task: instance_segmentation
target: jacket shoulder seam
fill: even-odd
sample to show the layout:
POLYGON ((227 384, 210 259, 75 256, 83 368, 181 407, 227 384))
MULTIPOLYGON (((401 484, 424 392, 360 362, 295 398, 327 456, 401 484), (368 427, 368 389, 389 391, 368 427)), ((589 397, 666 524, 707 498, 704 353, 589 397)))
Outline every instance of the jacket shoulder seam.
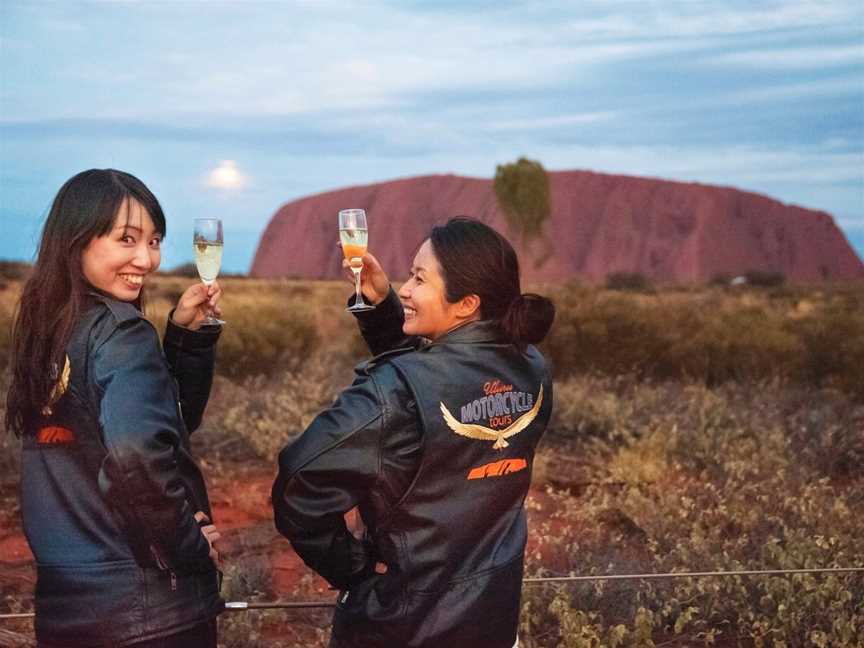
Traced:
POLYGON ((380 411, 361 424, 354 426, 351 432, 341 436, 330 444, 326 445, 312 453, 287 474, 286 482, 291 480, 310 463, 322 455, 341 445, 350 439, 360 431, 366 428, 377 419, 381 418, 381 413, 380 411))

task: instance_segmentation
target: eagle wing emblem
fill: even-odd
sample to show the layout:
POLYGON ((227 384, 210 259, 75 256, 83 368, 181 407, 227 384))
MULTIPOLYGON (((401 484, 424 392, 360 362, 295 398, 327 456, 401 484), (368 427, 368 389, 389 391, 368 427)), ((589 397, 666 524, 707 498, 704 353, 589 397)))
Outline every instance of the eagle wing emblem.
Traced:
POLYGON ((509 426, 497 431, 481 425, 462 423, 455 418, 444 404, 440 402, 440 408, 445 421, 452 431, 462 436, 478 440, 494 440, 493 449, 500 450, 509 445, 505 439, 509 438, 522 431, 531 424, 539 412, 543 399, 543 387, 541 383, 537 400, 532 408, 509 426))
MULTIPOLYGON (((50 416, 53 412, 53 406, 63 395, 67 391, 70 378, 71 366, 68 355, 66 355, 62 372, 57 377, 57 382, 52 390, 47 404, 43 408, 41 413, 45 416, 50 416)), ((52 374, 57 374, 56 365, 54 365, 55 368, 52 374)))

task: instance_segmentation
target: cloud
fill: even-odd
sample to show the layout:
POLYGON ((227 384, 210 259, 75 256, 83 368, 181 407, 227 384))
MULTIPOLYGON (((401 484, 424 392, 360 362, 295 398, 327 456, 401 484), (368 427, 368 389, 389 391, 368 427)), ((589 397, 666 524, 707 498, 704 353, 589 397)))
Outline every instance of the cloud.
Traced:
POLYGON ((747 103, 763 101, 779 101, 801 97, 805 97, 810 99, 839 96, 861 96, 862 92, 861 75, 855 76, 813 80, 797 83, 783 83, 763 88, 749 89, 734 92, 719 98, 719 100, 730 103, 747 103))
POLYGON ((565 126, 594 123, 611 120, 617 115, 613 112, 595 112, 593 113, 584 113, 546 117, 542 117, 496 121, 490 122, 485 127, 491 130, 500 130, 504 131, 515 130, 521 131, 526 130, 556 128, 565 126))
POLYGON ((783 69, 788 68, 822 68, 838 65, 859 64, 864 63, 864 44, 833 47, 818 47, 780 48, 765 50, 754 50, 734 52, 711 57, 707 59, 708 63, 783 69))
MULTIPOLYGON (((160 114, 174 115, 201 110, 226 114, 288 115, 311 114, 352 106, 358 109, 399 108, 430 95, 462 90, 506 89, 523 93, 600 78, 609 64, 646 65, 652 58, 694 53, 681 61, 691 65, 701 54, 735 66, 745 65, 749 56, 772 58, 769 51, 743 52, 740 59, 723 57, 742 36, 764 33, 760 46, 789 30, 844 29, 859 40, 862 12, 855 3, 802 1, 749 4, 734 2, 698 3, 667 0, 657 2, 504 3, 477 11, 447 3, 447 9, 371 1, 345 21, 345 3, 218 3, 205 16, 190 3, 151 3, 111 5, 110 20, 120 24, 106 30, 107 12, 87 5, 74 13, 82 34, 55 43, 44 41, 44 23, 70 19, 68 11, 40 5, 40 12, 14 8, 28 16, 29 31, 12 30, 3 37, 23 35, 38 49, 55 54, 49 57, 11 52, 6 65, 26 69, 31 90, 16 88, 15 97, 4 105, 6 119, 55 118, 148 118, 153 89, 158 89, 160 114), (128 42, 148 35, 148 55, 143 59, 128 42), (104 96, 105 79, 111 79, 111 102, 95 100, 104 96), (98 47, 93 45, 93 33, 107 34, 98 47), (239 33, 234 27, 241 19, 245 28, 239 33)), ((856 55, 854 47, 835 46, 796 54, 794 47, 782 51, 787 66, 814 60, 845 60, 856 55)), ((15 72, 7 84, 10 90, 16 86, 15 72)))
POLYGON ((208 174, 206 181, 206 185, 210 187, 225 190, 238 190, 243 188, 248 184, 247 177, 239 171, 235 161, 231 160, 224 160, 208 174))

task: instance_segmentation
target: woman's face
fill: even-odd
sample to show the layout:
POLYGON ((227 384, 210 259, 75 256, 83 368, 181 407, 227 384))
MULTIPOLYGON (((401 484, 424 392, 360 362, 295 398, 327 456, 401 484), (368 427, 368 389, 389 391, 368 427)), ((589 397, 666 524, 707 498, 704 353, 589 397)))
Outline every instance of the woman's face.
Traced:
POLYGON ((157 232, 151 218, 145 208, 133 199, 126 199, 118 210, 112 230, 108 234, 92 239, 85 248, 82 255, 82 270, 87 280, 96 288, 121 301, 131 302, 138 298, 146 276, 158 268, 161 257, 160 247, 162 235, 157 232))
POLYGON ((444 279, 440 267, 432 249, 431 242, 427 239, 422 245, 414 259, 408 280, 403 284, 398 293, 405 312, 403 331, 406 335, 415 335, 432 339, 436 339, 454 328, 477 317, 466 318, 458 303, 451 303, 446 300, 444 279))

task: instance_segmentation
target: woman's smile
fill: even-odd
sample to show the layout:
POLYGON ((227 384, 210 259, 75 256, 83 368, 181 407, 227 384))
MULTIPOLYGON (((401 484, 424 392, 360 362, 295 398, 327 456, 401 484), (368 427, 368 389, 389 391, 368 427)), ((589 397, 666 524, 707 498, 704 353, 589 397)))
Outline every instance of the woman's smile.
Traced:
POLYGON ((85 276, 93 287, 119 300, 131 302, 138 299, 146 276, 158 268, 161 257, 160 249, 161 237, 146 209, 134 199, 127 199, 118 211, 112 230, 105 235, 96 237, 85 248, 82 257, 82 268, 85 276))
POLYGON ((140 274, 119 274, 120 278, 127 282, 132 287, 139 287, 143 285, 144 275, 140 274))

